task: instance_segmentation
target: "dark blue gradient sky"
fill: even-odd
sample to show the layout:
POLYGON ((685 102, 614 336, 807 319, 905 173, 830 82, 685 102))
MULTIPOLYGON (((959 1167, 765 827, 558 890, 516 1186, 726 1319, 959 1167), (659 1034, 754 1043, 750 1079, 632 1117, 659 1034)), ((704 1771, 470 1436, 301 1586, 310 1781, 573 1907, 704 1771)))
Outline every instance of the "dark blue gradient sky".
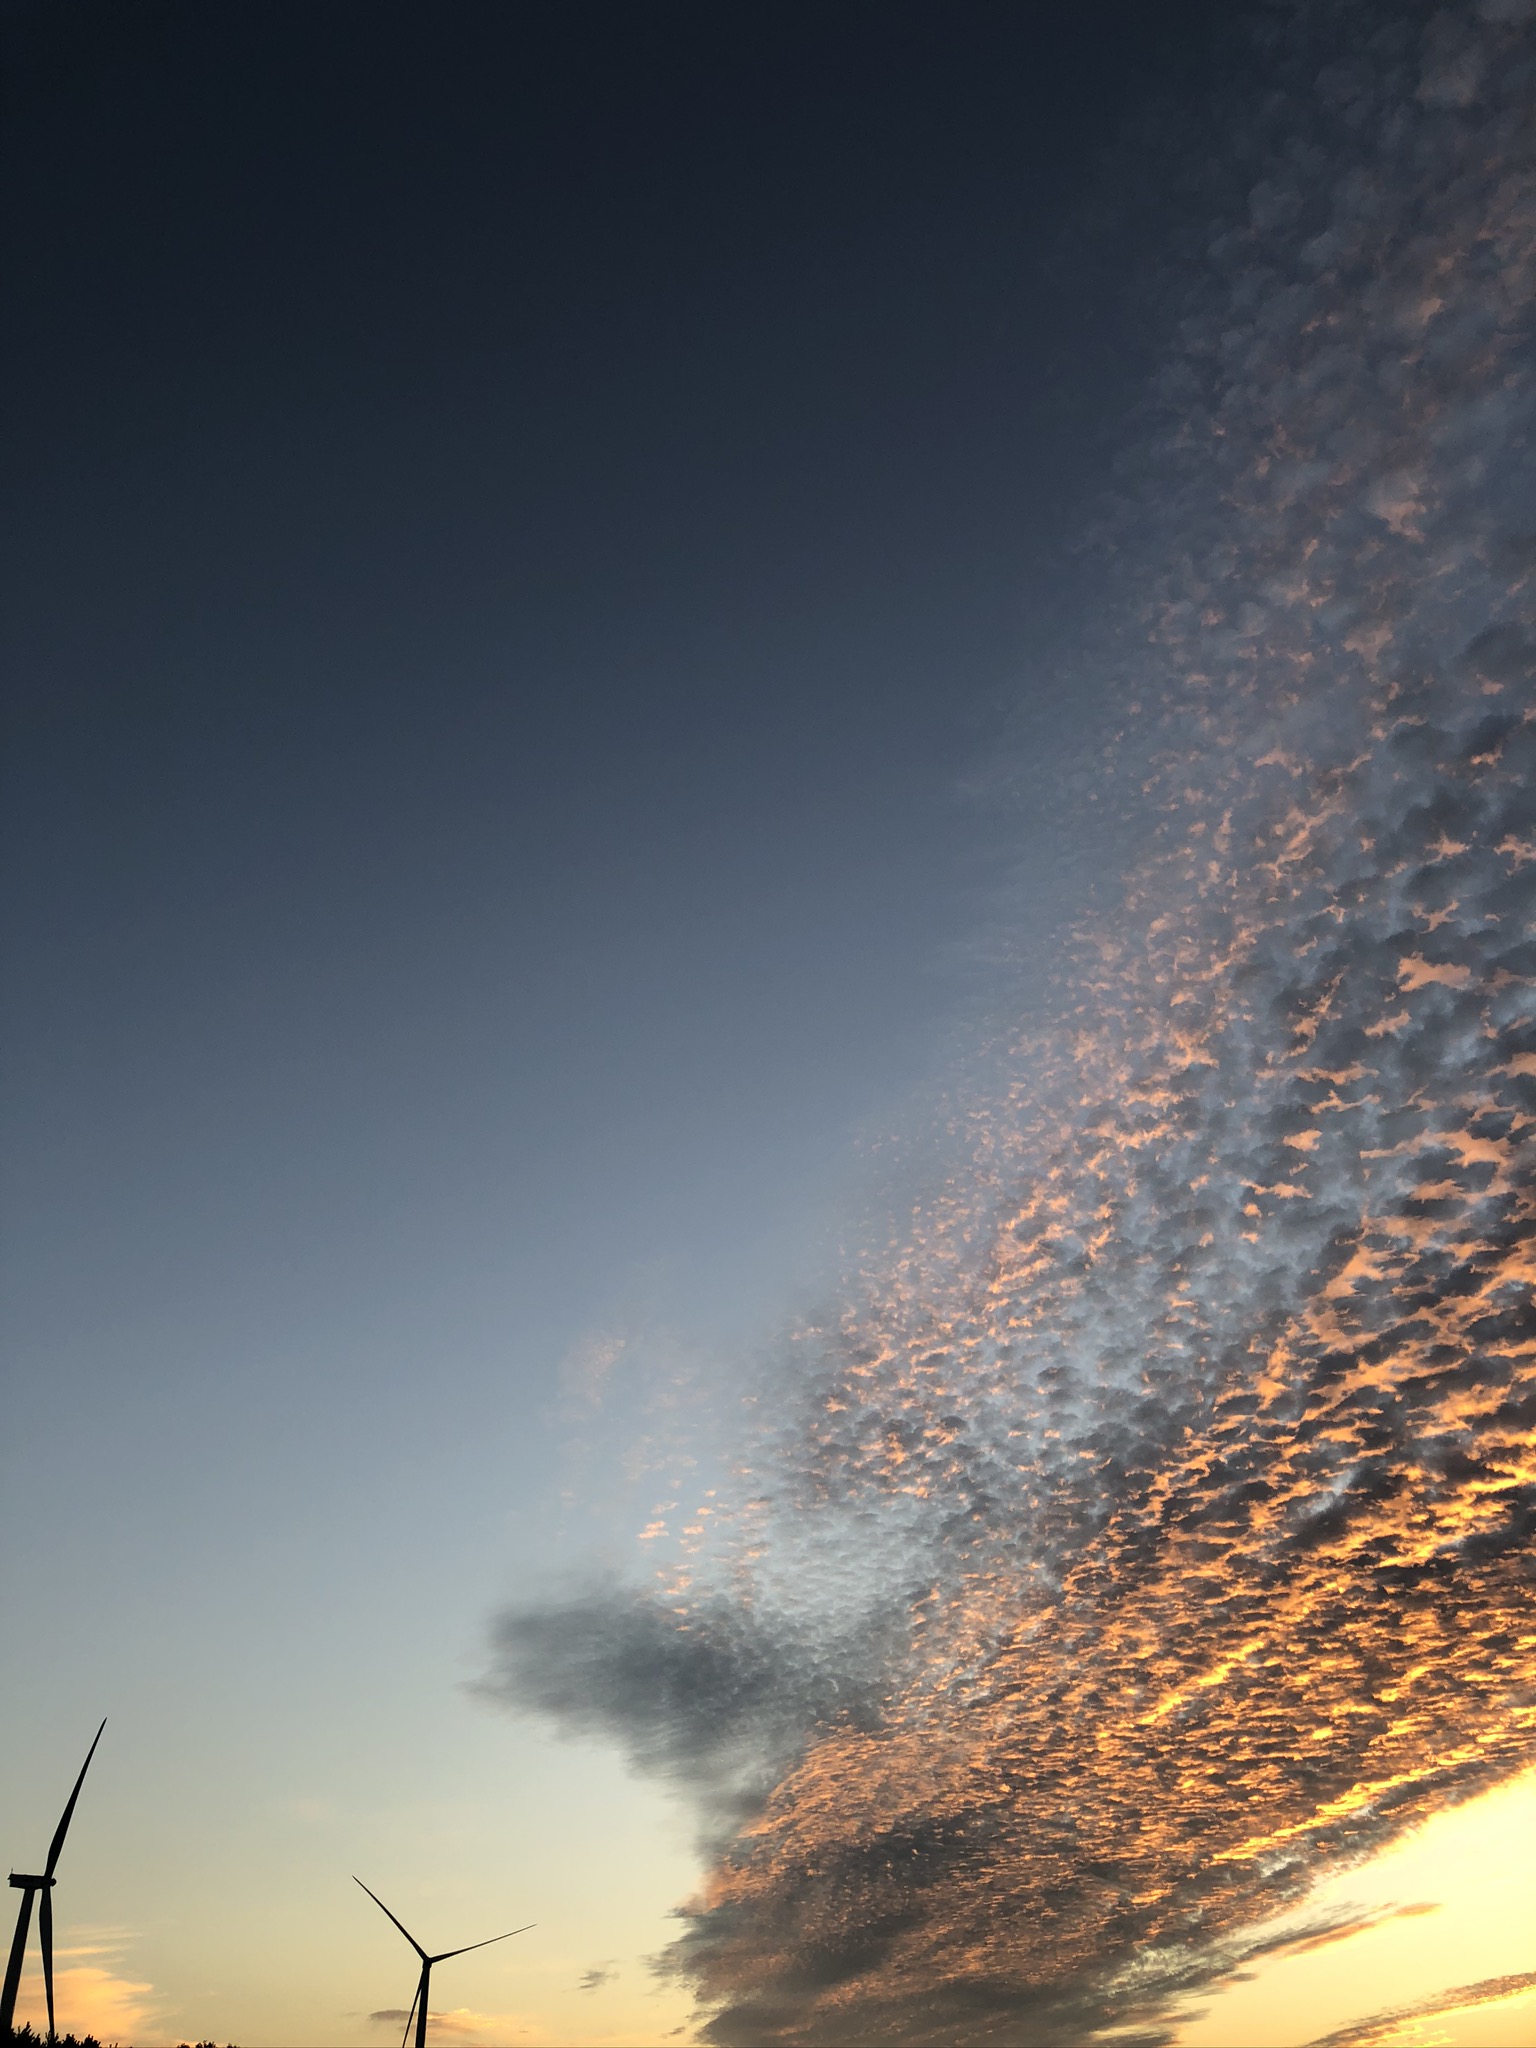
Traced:
POLYGON ((49 1371, 22 1376, 29 1428, 112 1410, 111 1459, 148 1415, 139 1477, 227 1456, 216 1383, 231 1349, 263 1351, 262 1398, 364 1434, 424 1365, 482 1402, 530 1379, 636 1262, 674 1261, 728 1302, 866 1120, 926 1069, 965 972, 955 952, 1018 849, 956 788, 1021 686, 1068 566, 1057 547, 1103 474, 1152 337, 1127 281, 1147 206, 1107 207, 1096 158, 1158 94, 1153 155, 1196 103, 1204 18, 1198 9, 865 8, 745 9, 10 8, 7 642, 5 1148, 15 1336, 49 1371), (329 1372, 293 1351, 385 1322, 365 1373, 329 1372), (465 1320, 499 1355, 464 1384, 465 1320))

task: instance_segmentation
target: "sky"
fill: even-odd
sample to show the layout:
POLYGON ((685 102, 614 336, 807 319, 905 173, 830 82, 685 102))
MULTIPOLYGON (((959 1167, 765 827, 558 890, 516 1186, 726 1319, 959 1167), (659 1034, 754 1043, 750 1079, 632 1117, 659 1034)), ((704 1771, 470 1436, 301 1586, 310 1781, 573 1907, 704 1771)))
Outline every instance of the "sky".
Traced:
POLYGON ((6 729, 0 810, 5 1394, 2 1853, 32 1869, 104 1713, 57 1891, 59 2021, 122 2043, 383 2048, 406 2023, 414 1959, 354 1875, 435 1950, 536 1923, 433 1979, 438 2044, 1081 2043, 1158 2048, 1511 2048, 1536 2034, 1529 1839, 1536 1767, 1532 1266, 1536 1053, 1536 544, 1532 538, 1536 11, 1527 1, 1135 6, 135 6, 13 0, 5 8, 6 729))

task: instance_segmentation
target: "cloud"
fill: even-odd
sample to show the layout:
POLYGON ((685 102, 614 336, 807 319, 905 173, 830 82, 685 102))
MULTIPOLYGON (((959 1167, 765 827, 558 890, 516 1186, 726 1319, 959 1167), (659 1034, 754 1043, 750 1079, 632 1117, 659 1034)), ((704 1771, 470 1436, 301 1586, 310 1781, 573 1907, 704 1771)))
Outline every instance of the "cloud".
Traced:
POLYGON ((1284 1933, 1271 1943, 1256 1945, 1248 1951, 1249 1959, 1304 1956, 1400 1919, 1416 1918, 1440 1912, 1442 1908, 1438 1901, 1420 1901, 1352 1915, 1319 1927, 1284 1933))
POLYGON ((1424 2018, 1445 2016, 1508 2000, 1536 1991, 1536 1971, 1504 1975, 1453 1988, 1435 1996, 1379 2013, 1306 2044, 1306 2048, 1387 2048, 1394 2038, 1405 2040, 1401 2032, 1404 2023, 1424 2018))
POLYGON ((1256 1928, 1328 1870, 1527 1764, 1536 1745, 1536 1371, 1536 547, 1531 544, 1536 168, 1528 119, 1536 41, 1518 9, 1324 9, 1332 50, 1319 67, 1304 7, 1277 16, 1276 91, 1232 125, 1243 203, 1210 227, 1156 412, 1102 531, 1122 667, 1105 786, 1136 791, 1139 855, 1121 893, 1063 943, 1057 1007, 957 1082, 943 1175, 849 1276, 843 1303, 800 1331, 763 1385, 736 1481, 644 1592, 608 1579, 501 1617, 492 1689, 579 1734, 607 1736, 698 1800, 712 1864, 670 1962, 696 1985, 715 2042, 1064 2042, 1166 2039, 1173 2001, 1266 1950, 1256 1928))
POLYGON ((781 1618, 766 1617, 725 1596, 695 1595, 681 1613, 609 1576, 541 1606, 525 1606, 500 1615, 492 1631, 497 1663, 483 1690, 548 1715, 569 1733, 618 1738, 641 1768, 683 1784, 728 1827, 756 1805, 803 1742, 806 1728, 872 1714, 871 1690, 880 1672, 880 1639, 866 1628, 861 1637, 864 1671, 855 1669, 846 1644, 825 1660, 781 1618))
MULTIPOLYGON (((57 1967, 65 1958, 80 1955, 116 1955, 118 1944, 65 1949, 56 1952, 55 2001, 57 2023, 61 2033, 90 2034, 105 2042, 128 2040, 164 2032, 163 2011, 152 1984, 123 1976, 99 1963, 72 1963, 57 1967)), ((40 2033, 46 2032, 47 2016, 41 1972, 24 1977, 17 2002, 16 2024, 29 2024, 40 2033)))
MULTIPOLYGON (((485 2014, 465 2007, 443 2011, 433 2009, 429 2012, 428 2037, 493 2042, 530 2037, 530 2028, 526 2019, 514 2014, 485 2014)), ((366 2016, 371 2023, 403 2028, 413 2013, 404 2008, 390 2008, 371 2012, 366 2016)))
POLYGON ((619 1972, 612 1967, 594 1966, 583 1973, 577 1988, 584 1992, 591 1992, 600 1989, 617 1978, 619 1972))

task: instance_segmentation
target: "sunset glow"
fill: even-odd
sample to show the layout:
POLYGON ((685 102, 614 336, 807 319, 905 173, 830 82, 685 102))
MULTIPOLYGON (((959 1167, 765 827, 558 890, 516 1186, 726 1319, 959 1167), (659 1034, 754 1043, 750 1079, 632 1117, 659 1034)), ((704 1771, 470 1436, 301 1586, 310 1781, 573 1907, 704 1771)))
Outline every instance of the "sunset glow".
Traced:
POLYGON ((676 1956, 723 2042, 897 2040, 1078 2041, 1095 2028, 1160 2024, 1175 2000, 1263 1952, 1267 1917, 1402 1832, 1529 1766, 1536 1732, 1532 1566, 1536 1049, 1529 868, 1536 858, 1531 552, 1509 552, 1533 391, 1525 356, 1536 281, 1536 194, 1526 105, 1497 84, 1524 36, 1440 15, 1415 53, 1387 38, 1377 70, 1324 74, 1315 104, 1271 109, 1276 157, 1190 314, 1136 511, 1124 515, 1127 702, 1114 768, 1157 819, 1121 899, 1080 926, 1052 1021, 999 1044, 987 1075, 957 1090, 949 1181, 917 1204, 904 1246, 866 1260, 841 1317, 806 1330, 782 1374, 794 1393, 740 1474, 736 1507, 696 1512, 653 1604, 507 1617, 511 1691, 579 1721, 608 1715, 726 1812, 679 1688, 710 1691, 762 1786, 762 1809, 722 1833, 676 1956))
POLYGON ((1536 1992, 1536 0, 866 0, 507 6, 503 0, 10 0, 0 11, 6 693, 0 740, 0 1541, 5 1600, 0 1823, 25 1939, 16 2021, 47 2032, 46 1942, 59 2031, 142 2048, 1531 2048, 1536 1992))

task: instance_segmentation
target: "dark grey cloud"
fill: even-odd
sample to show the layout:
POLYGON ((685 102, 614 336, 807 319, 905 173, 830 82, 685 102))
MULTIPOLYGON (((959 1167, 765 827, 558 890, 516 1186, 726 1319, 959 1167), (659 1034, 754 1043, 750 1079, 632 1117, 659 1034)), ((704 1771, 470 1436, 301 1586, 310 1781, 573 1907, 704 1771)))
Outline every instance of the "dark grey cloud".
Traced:
POLYGON ((616 1578, 591 1580, 578 1592, 502 1613, 493 1628, 494 1663, 483 1690, 547 1716, 572 1735, 605 1737, 623 1743, 637 1767, 685 1785, 728 1825, 753 1808, 804 1743, 809 1730, 850 1718, 874 1724, 873 1690, 887 1645, 866 1630, 853 1656, 822 1658, 782 1615, 764 1615, 726 1596, 690 1598, 685 1609, 669 1608, 616 1578))
POLYGON ((1274 1945, 1253 1930, 1331 1867, 1531 1761, 1536 1729, 1529 1645, 1536 1595, 1536 551, 1533 535, 1536 9, 1502 0, 1457 8, 1330 8, 1324 65, 1310 9, 1274 9, 1276 94, 1230 118, 1244 201, 1208 228, 1179 343, 1105 522, 1121 717, 1105 762, 1152 820, 1124 889, 1065 942, 1058 1007, 957 1083, 944 1172, 765 1380, 734 1496, 694 1523, 654 1589, 609 1585, 501 1618, 497 1688, 579 1733, 607 1735, 700 1798, 712 1867, 673 1954, 723 2043, 1166 2038, 1173 2003, 1274 1945))

